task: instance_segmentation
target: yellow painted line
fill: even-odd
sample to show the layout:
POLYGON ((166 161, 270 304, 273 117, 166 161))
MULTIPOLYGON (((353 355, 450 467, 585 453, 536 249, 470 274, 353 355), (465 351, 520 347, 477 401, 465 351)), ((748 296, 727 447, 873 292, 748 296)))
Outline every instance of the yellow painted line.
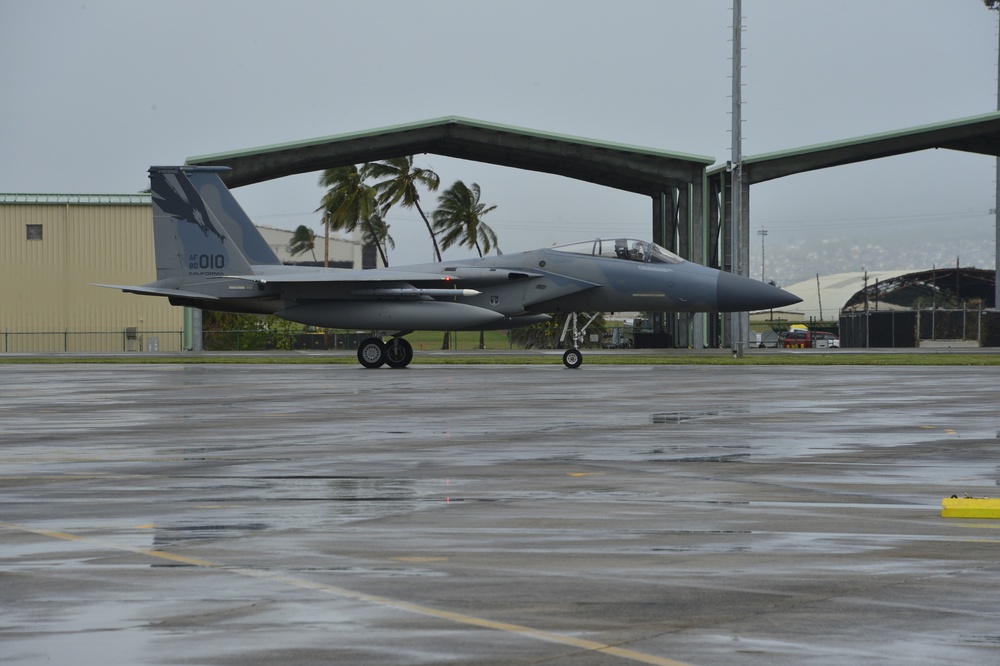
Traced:
POLYGON ((688 663, 589 640, 546 631, 516 624, 495 621, 358 591, 296 577, 265 571, 242 568, 234 568, 220 563, 163 551, 131 547, 66 533, 39 529, 0 521, 0 527, 57 539, 93 544, 107 549, 128 552, 199 567, 209 568, 253 578, 281 583, 299 588, 317 591, 340 597, 382 606, 466 625, 495 630, 609 655, 631 661, 659 666, 691 666, 688 663))
POLYGON ((603 476, 605 473, 597 472, 577 472, 573 473, 567 473, 568 476, 574 477, 597 476, 603 476))

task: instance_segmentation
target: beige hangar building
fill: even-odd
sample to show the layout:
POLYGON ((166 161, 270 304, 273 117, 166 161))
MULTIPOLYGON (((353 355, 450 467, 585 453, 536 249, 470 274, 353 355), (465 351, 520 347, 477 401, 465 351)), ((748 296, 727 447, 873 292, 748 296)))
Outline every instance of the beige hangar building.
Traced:
MULTIPOLYGON (((82 194, 0 194, 0 281, 4 286, 0 300, 0 353, 181 351, 193 348, 191 309, 171 306, 166 299, 124 293, 119 290, 97 287, 92 284, 140 285, 155 280, 151 197, 147 194, 94 195, 82 194)), ((331 264, 361 267, 361 244, 357 241, 330 237, 331 264)), ((260 226, 262 234, 283 262, 311 260, 309 254, 292 257, 287 250, 293 232, 260 226)))

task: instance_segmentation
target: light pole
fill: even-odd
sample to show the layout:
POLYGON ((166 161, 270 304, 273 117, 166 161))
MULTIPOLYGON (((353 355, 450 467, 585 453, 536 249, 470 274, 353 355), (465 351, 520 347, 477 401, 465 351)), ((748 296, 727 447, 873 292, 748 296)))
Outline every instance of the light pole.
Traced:
MULTIPOLYGON (((996 162, 996 180, 995 203, 994 211, 995 217, 995 276, 994 281, 995 285, 994 294, 995 299, 994 308, 1000 310, 1000 156, 998 156, 996 162)), ((1000 0, 983 0, 987 9, 1000 11, 1000 0)), ((997 102, 997 110, 1000 111, 1000 56, 998 56, 998 79, 997 102)), ((1000 35, 1000 29, 997 34, 1000 35)))
MULTIPOLYGON (((736 275, 749 274, 748 267, 743 264, 743 251, 748 250, 749 240, 749 230, 743 228, 742 174, 741 95, 741 31, 741 0, 733 0, 732 110, 731 198, 731 271, 736 275), (743 241, 745 232, 747 240, 743 241)), ((735 312, 730 314, 731 320, 732 351, 735 358, 743 358, 749 319, 747 313, 735 312)))

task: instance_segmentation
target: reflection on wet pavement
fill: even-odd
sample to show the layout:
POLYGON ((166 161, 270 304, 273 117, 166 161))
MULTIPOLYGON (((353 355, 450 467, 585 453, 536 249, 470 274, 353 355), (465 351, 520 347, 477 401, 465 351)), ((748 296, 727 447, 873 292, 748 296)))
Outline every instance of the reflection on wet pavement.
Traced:
POLYGON ((575 374, 556 367, 418 366, 399 373, 324 366, 4 366, 0 415, 0 662, 125 664, 404 663, 689 663, 694 664, 989 663, 1000 641, 999 526, 983 521, 941 519, 940 498, 954 494, 997 495, 1000 383, 992 368, 762 367, 587 367, 575 374))

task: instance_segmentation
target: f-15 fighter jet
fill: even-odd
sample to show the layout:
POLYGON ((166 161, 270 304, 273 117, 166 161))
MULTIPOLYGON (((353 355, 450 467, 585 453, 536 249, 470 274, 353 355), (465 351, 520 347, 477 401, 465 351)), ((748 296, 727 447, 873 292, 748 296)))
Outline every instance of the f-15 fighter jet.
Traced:
POLYGON ((563 354, 566 367, 577 368, 584 358, 577 347, 584 335, 576 326, 575 313, 635 311, 672 312, 737 312, 777 308, 800 302, 799 298, 774 286, 690 262, 649 241, 621 238, 600 239, 513 254, 411 266, 366 270, 288 266, 281 263, 218 175, 225 167, 150 167, 157 280, 142 286, 102 285, 137 294, 167 297, 171 304, 238 313, 272 314, 287 320, 319 327, 364 329, 382 332, 360 342, 357 358, 364 367, 406 367, 413 358, 413 349, 403 336, 415 330, 486 330, 515 328, 549 320, 551 314, 572 314, 574 347, 563 354))

